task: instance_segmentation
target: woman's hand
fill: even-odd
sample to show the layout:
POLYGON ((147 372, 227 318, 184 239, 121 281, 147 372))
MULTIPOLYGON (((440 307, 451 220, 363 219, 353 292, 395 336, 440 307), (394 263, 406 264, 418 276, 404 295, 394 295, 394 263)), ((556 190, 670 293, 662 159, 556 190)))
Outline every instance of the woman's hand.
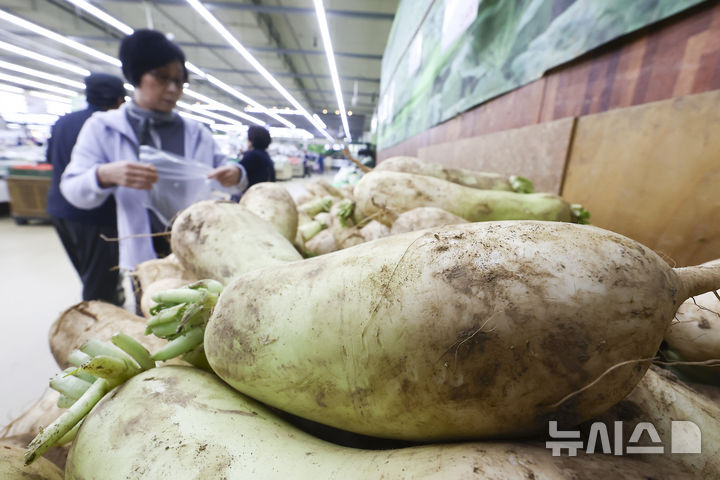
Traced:
POLYGON ((155 167, 148 164, 129 161, 118 161, 100 165, 96 171, 98 182, 102 188, 108 188, 114 186, 121 186, 144 190, 149 190, 158 179, 157 171, 155 167))
POLYGON ((208 174, 208 178, 212 179, 216 179, 222 186, 228 187, 236 185, 239 181, 241 172, 240 168, 232 165, 224 165, 214 169, 208 174))

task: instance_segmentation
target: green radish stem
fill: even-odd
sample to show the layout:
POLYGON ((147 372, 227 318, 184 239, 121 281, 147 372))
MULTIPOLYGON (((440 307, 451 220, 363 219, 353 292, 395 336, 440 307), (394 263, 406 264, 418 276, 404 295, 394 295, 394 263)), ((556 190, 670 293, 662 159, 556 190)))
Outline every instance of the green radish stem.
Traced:
POLYGON ((177 315, 182 313, 187 304, 183 302, 173 306, 169 307, 163 309, 162 307, 158 308, 156 313, 154 313, 147 323, 147 327, 150 328, 165 324, 170 322, 174 320, 177 315))
POLYGON ((111 338, 112 343, 132 357, 132 358, 143 371, 150 369, 155 367, 155 363, 152 359, 147 349, 133 338, 123 333, 116 333, 111 338))
POLYGON ((66 444, 72 441, 75 437, 84 419, 82 419, 71 428, 68 432, 55 442, 55 445, 61 446, 66 444))
POLYGON ((151 333, 160 338, 165 338, 172 339, 179 334, 179 329, 180 325, 178 320, 173 321, 156 326, 153 328, 146 328, 146 334, 151 334, 151 333))
POLYGON ((204 323, 204 319, 202 318, 203 308, 203 303, 196 303, 191 305, 185 310, 179 323, 179 327, 182 329, 187 326, 191 327, 200 324, 204 323))
POLYGON ((80 348, 81 351, 92 357, 103 356, 113 357, 124 361, 128 358, 122 351, 104 342, 94 339, 88 339, 80 348))
POLYGON ((212 294, 219 295, 222 291, 224 287, 223 284, 216 280, 212 279, 204 279, 196 282, 187 286, 190 288, 201 288, 212 294))
POLYGON ((84 371, 98 377, 103 378, 114 384, 118 384, 142 371, 132 365, 126 360, 104 355, 99 355, 94 357, 87 363, 79 367, 84 371))
POLYGON ((69 396, 62 394, 58 398, 57 402, 57 406, 60 408, 64 408, 66 409, 71 407, 78 399, 78 398, 69 397, 69 396))
POLYGON ((329 212, 332 206, 333 202, 333 198, 330 196, 325 196, 325 197, 314 200, 309 203, 302 206, 301 209, 306 213, 312 218, 319 213, 324 212, 329 212))
POLYGON ((521 176, 511 175, 508 179, 511 186, 514 192, 519 193, 524 193, 528 194, 534 192, 534 187, 533 182, 526 178, 521 176))
POLYGON ((155 360, 166 360, 183 354, 190 363, 206 370, 210 369, 202 347, 205 325, 223 287, 219 282, 212 280, 202 280, 183 288, 162 292, 153 297, 158 303, 154 316, 148 321, 148 329, 158 336, 175 338, 152 357, 142 345, 126 334, 118 333, 111 337, 113 345, 94 339, 87 340, 80 349, 72 352, 68 358, 75 369, 68 369, 50 380, 51 386, 62 394, 58 401, 58 406, 69 409, 34 438, 25 454, 25 464, 29 464, 54 444, 69 441, 73 438, 79 424, 96 403, 109 391, 142 371, 155 367, 155 360), (157 335, 164 330, 168 330, 165 335, 157 335))
POLYGON ((204 291, 193 289, 186 287, 183 288, 167 290, 156 293, 152 298, 152 300, 159 304, 168 305, 176 305, 176 304, 188 302, 188 303, 201 301, 204 294, 204 291))
POLYGON ((73 439, 81 422, 94 405, 111 389, 143 371, 154 367, 155 363, 146 349, 135 340, 122 333, 116 333, 112 338, 113 345, 94 339, 89 340, 78 350, 73 351, 68 357, 77 368, 69 368, 51 379, 50 386, 61 393, 56 405, 67 410, 32 440, 25 454, 25 464, 28 465, 53 445, 67 443, 73 439))
MULTIPOLYGON (((86 373, 82 371, 78 368, 69 367, 63 371, 64 376, 73 375, 91 384, 97 379, 91 375, 86 373)), ((90 358, 88 356, 88 361, 90 358)))
POLYGON ((338 203, 338 212, 337 212, 340 223, 342 227, 348 227, 347 222, 348 218, 352 218, 355 206, 355 204, 352 200, 346 199, 338 203))
POLYGON ((78 367, 90 360, 91 356, 79 350, 73 350, 68 357, 68 361, 70 364, 78 367))
POLYGON ((204 334, 204 326, 202 327, 198 326, 191 329, 182 335, 173 340, 152 355, 153 360, 163 361, 171 359, 188 352, 201 345, 202 345, 204 334))
POLYGON ((571 204, 570 208, 572 220, 573 223, 582 224, 589 224, 590 212, 584 208, 581 204, 571 204))
POLYGON ((50 380, 50 387, 64 395, 76 399, 80 398, 92 384, 92 382, 88 382, 72 375, 58 375, 50 380))
POLYGON ((327 227, 327 225, 317 220, 313 220, 298 227, 300 235, 305 242, 311 239, 321 231, 327 227))
MULTIPOLYGON (((203 342, 205 324, 209 318, 223 288, 219 282, 212 280, 202 280, 183 288, 174 290, 174 299, 179 301, 183 307, 157 305, 154 315, 148 321, 146 332, 151 333, 159 337, 171 340, 166 346, 151 356, 153 360, 164 361, 184 354, 184 359, 190 363, 204 369, 209 368, 203 351, 195 351, 203 342), (185 292, 186 296, 180 296, 177 292, 185 292)), ((158 297, 162 297, 164 292, 159 292, 158 297)))
POLYGON ((83 419, 92 408, 103 396, 108 390, 108 382, 102 378, 95 381, 81 397, 65 412, 33 439, 29 445, 24 457, 26 466, 31 463, 75 427, 77 423, 83 419))

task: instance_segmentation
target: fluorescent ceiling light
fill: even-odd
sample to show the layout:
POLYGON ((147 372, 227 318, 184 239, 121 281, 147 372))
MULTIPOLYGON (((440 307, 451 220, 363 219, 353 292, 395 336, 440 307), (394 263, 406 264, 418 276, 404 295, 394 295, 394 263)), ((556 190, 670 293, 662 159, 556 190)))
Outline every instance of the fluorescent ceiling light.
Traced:
POLYGON ((234 108, 226 106, 219 102, 199 93, 189 89, 184 89, 183 93, 191 97, 204 102, 212 106, 216 106, 217 108, 235 115, 258 125, 264 126, 265 122, 259 119, 234 108))
POLYGON ((13 24, 21 27, 82 52, 111 64, 120 67, 122 63, 118 59, 86 46, 59 34, 1 10, 0 11, 0 19, 4 20, 13 24))
POLYGON ((185 65, 188 70, 193 73, 194 73, 199 76, 203 79, 206 79, 207 75, 207 74, 198 67, 188 61, 186 61, 185 65))
POLYGON ((118 30, 127 35, 132 34, 134 29, 120 21, 84 0, 65 0, 68 2, 78 7, 118 30))
POLYGON ((71 80, 44 72, 25 67, 0 60, 0 68, 2 68, 18 72, 63 84, 75 88, 82 90, 85 89, 84 83, 71 80))
POLYGON ((323 0, 314 0, 317 18, 326 53, 331 77, 334 88, 343 125, 346 137, 350 140, 351 138, 347 117, 338 74, 330 36, 328 24, 325 9, 323 4, 323 0))
POLYGON ((0 81, 4 81, 38 89, 45 90, 70 97, 78 95, 78 92, 73 91, 51 85, 46 84, 21 77, 0 73, 0 81))
POLYGON ((253 113, 262 113, 269 112, 275 115, 303 115, 302 111, 285 108, 287 109, 279 109, 275 108, 265 109, 260 109, 254 106, 249 106, 245 108, 245 111, 253 113))
MULTIPOLYGON (((121 62, 117 59, 92 48, 66 38, 56 33, 25 20, 0 10, 0 18, 46 37, 111 64, 117 67, 121 67, 121 62)), ((266 125, 263 121, 232 108, 226 107, 221 103, 203 96, 210 103, 222 105, 224 110, 236 115, 259 125, 266 125)), ((67 69, 71 65, 56 61, 50 63, 50 58, 35 53, 32 58, 62 67, 67 69)), ((207 80, 209 76, 187 61, 185 67, 207 80)), ((7 45, 16 53, 24 54, 26 52, 32 53, 0 41, 0 47, 7 45)), ((66 0, 91 13, 86 7, 91 5, 81 1, 75 2, 66 0)), ((88 70, 75 67, 75 72, 86 76, 90 74, 88 70)), ((295 125, 280 117, 276 117, 279 121, 295 129, 295 125)), ((244 100, 263 108, 264 107, 247 96, 244 100)), ((224 83, 212 77, 216 82, 216 86, 225 85, 224 83)), ((185 93, 192 97, 194 92, 185 89, 185 93)), ((113 17, 106 14, 106 18, 101 18, 104 22, 113 17)), ((242 95, 234 89, 227 85, 227 89, 242 95)), ((128 90, 135 90, 131 85, 125 84, 128 90)))
POLYGON ((0 91, 24 95, 25 94, 25 90, 19 87, 3 84, 0 83, 0 91))
POLYGON ((224 26, 221 22, 216 19, 202 4, 199 0, 186 0, 200 16, 201 16, 249 63, 279 92, 297 109, 303 112, 303 114, 320 132, 330 140, 334 140, 328 133, 272 75, 224 26))
MULTIPOLYGON (((265 109, 265 107, 251 98, 234 89, 218 79, 204 72, 199 68, 187 60, 185 65, 188 70, 196 75, 244 102, 255 106, 261 109, 265 109)), ((134 32, 133 28, 90 4, 90 3, 84 0, 65 0, 68 2, 84 10, 104 22, 116 28, 126 34, 131 34, 134 32)), ((292 128, 297 128, 294 124, 283 118, 273 114, 268 111, 263 111, 268 115, 274 118, 283 124, 292 128)), ((256 123, 261 121, 257 119, 253 120, 247 119, 256 123)), ((265 125, 262 121, 261 125, 265 125)))
POLYGON ((24 49, 20 47, 0 41, 0 49, 1 49, 54 66, 83 76, 88 76, 91 72, 86 69, 42 55, 32 51, 24 49))
POLYGON ((206 74, 206 80, 212 84, 241 100, 257 108, 259 112, 264 113, 276 119, 285 125, 291 128, 297 128, 294 124, 272 112, 272 110, 268 109, 251 98, 243 94, 210 74, 206 74))
POLYGON ((322 124, 324 128, 327 128, 326 124, 322 121, 322 120, 317 114, 313 114, 313 116, 318 122, 322 124))
POLYGON ((205 110, 202 106, 190 104, 182 101, 178 101, 177 105, 181 107, 195 112, 227 123, 241 127, 242 123, 236 120, 226 116, 221 115, 211 111, 205 110))

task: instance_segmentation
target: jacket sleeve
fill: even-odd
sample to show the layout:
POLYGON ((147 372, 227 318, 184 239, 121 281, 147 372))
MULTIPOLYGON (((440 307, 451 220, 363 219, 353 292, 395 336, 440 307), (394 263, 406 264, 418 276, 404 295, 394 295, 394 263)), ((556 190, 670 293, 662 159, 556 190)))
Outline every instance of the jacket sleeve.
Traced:
POLYGON ((104 188, 99 185, 97 177, 97 170, 100 165, 115 160, 109 158, 105 149, 109 145, 103 145, 103 138, 107 137, 104 126, 95 118, 91 117, 85 123, 80 132, 76 143, 72 151, 71 159, 62 176, 60 186, 61 192, 69 202, 77 208, 90 209, 100 206, 108 197, 114 193, 117 187, 104 188))
POLYGON ((245 168, 241 164, 228 162, 226 156, 221 151, 216 141, 215 142, 209 129, 204 129, 203 135, 207 135, 212 146, 213 158, 213 167, 215 168, 227 164, 231 164, 240 170, 240 175, 238 183, 233 187, 233 191, 242 192, 248 187, 248 175, 245 168))

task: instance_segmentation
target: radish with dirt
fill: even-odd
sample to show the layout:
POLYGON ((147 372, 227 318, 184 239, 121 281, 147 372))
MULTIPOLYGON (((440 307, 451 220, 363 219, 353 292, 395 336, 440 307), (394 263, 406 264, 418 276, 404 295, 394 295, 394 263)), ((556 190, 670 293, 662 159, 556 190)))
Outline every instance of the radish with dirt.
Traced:
POLYGON ((239 203, 246 208, 260 217, 274 225, 283 236, 292 242, 295 238, 297 232, 298 222, 298 213, 294 200, 286 188, 281 185, 270 182, 261 182, 250 187, 242 196, 239 203))
MULTIPOLYGON (((621 400, 643 376, 680 304, 688 297, 720 287, 720 266, 670 268, 658 255, 642 245, 619 234, 589 226, 558 222, 510 221, 463 224, 393 236, 299 262, 246 272, 224 289, 206 326, 193 325, 189 334, 175 339, 173 349, 187 351, 200 344, 212 369, 237 390, 290 413, 353 432, 389 438, 426 441, 523 436, 546 429, 548 418, 559 418, 570 424, 585 421, 621 400)), ((170 358, 161 351, 154 354, 156 361, 170 358)), ((181 325, 175 318, 166 327, 172 330, 181 325)))
POLYGON ((363 480, 385 478, 397 480, 504 478, 560 479, 565 478, 597 478, 610 475, 616 480, 644 478, 688 478, 691 472, 670 463, 655 464, 631 458, 595 455, 555 458, 544 445, 502 442, 440 444, 383 450, 367 450, 345 447, 319 439, 295 427, 261 404, 233 390, 215 376, 195 369, 179 367, 161 367, 141 374, 119 387, 99 403, 85 420, 71 448, 66 469, 66 480, 97 478, 111 480, 131 478, 216 479, 310 480, 323 479, 363 480))
POLYGON ((284 264, 303 259, 300 254, 289 240, 281 234, 276 226, 242 206, 232 202, 202 201, 194 204, 183 210, 173 224, 171 236, 172 250, 186 271, 197 278, 210 278, 225 284, 238 275, 255 269, 273 265, 284 264))
POLYGON ((515 176, 507 177, 498 173, 480 172, 466 169, 449 167, 442 164, 422 160, 416 157, 406 156, 395 156, 380 162, 373 171, 389 171, 429 176, 472 188, 511 191, 519 193, 533 193, 533 183, 522 177, 515 176))
POLYGON ((355 200, 359 209, 364 215, 373 218, 390 227, 400 214, 419 207, 437 207, 471 222, 505 220, 541 220, 569 222, 573 220, 574 208, 559 196, 547 193, 522 194, 507 191, 481 190, 460 185, 432 177, 387 171, 367 173, 355 187, 355 200))

